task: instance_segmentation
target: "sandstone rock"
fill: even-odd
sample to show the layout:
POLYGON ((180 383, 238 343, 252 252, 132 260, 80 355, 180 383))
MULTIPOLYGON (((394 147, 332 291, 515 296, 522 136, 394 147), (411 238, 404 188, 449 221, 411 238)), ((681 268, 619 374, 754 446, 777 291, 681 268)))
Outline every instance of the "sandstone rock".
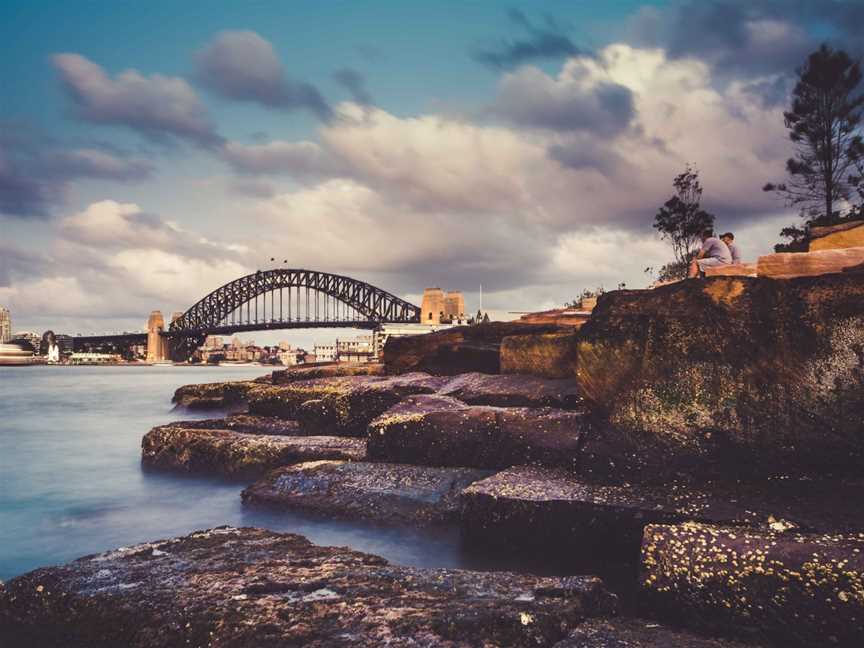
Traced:
POLYGON ((167 648, 177 646, 229 646, 233 648, 371 646, 450 648, 457 646, 548 646, 566 637, 584 618, 614 612, 615 601, 596 577, 545 578, 504 573, 488 573, 438 569, 426 570, 394 566, 375 556, 341 548, 312 546, 304 537, 253 529, 220 528, 170 540, 138 545, 83 558, 63 566, 37 570, 10 581, 0 597, 0 645, 51 648, 122 646, 129 648, 167 648))
POLYGON ((646 603, 661 614, 704 628, 769 639, 782 646, 864 646, 864 535, 815 535, 756 531, 688 523, 676 526, 652 525, 646 528, 642 551, 642 581, 646 603))
POLYGON ((714 267, 705 268, 704 273, 706 277, 721 276, 748 276, 753 277, 757 276, 757 263, 740 263, 714 267))
POLYGON ((168 425, 154 428, 145 435, 142 441, 142 464, 146 467, 194 473, 204 473, 244 479, 258 477, 270 469, 299 462, 325 459, 360 460, 365 457, 365 441, 358 439, 321 436, 292 437, 272 435, 248 434, 222 429, 202 429, 190 428, 180 425, 168 425))
POLYGON ((537 463, 556 466, 572 466, 587 429, 587 421, 583 412, 546 408, 502 408, 467 405, 455 399, 439 395, 411 397, 387 411, 369 425, 367 456, 372 461, 438 466, 463 466, 481 468, 503 468, 516 464, 537 463))
POLYGON ((306 380, 320 378, 327 378, 343 376, 379 376, 384 375, 384 365, 379 363, 362 363, 358 364, 346 363, 330 364, 332 365, 310 366, 298 365, 287 369, 274 371, 272 377, 272 384, 285 384, 301 380, 306 380))
POLYGON ((590 619, 579 625, 568 638, 554 644, 553 648, 748 648, 753 648, 752 644, 743 644, 723 639, 709 638, 670 628, 646 619, 635 619, 617 618, 612 620, 602 619, 590 619))
POLYGON ((227 409, 239 407, 245 403, 248 393, 261 384, 253 381, 236 381, 234 382, 223 382, 185 385, 176 390, 172 400, 178 406, 190 409, 227 409))
POLYGON ((592 403, 596 429, 582 449, 588 465, 599 466, 604 462, 626 479, 655 478, 661 481, 671 474, 684 473, 702 478, 739 472, 759 475, 820 470, 859 472, 864 456, 864 284, 855 275, 834 274, 822 277, 779 280, 719 277, 685 282, 650 291, 620 291, 604 294, 589 323, 582 328, 574 369, 583 395, 592 403))
POLYGON ((392 338, 387 341, 382 355, 386 373, 397 374, 420 371, 438 375, 452 375, 475 371, 493 374, 500 373, 499 349, 502 339, 509 335, 555 332, 559 327, 554 324, 532 324, 517 322, 498 322, 451 328, 427 334, 392 338))
POLYGON ((852 221, 832 226, 810 228, 809 234, 810 238, 809 251, 814 251, 864 246, 864 221, 852 221))
POLYGON ((551 407, 574 409, 582 406, 584 402, 580 394, 577 381, 572 377, 565 379, 551 379, 528 375, 492 375, 474 372, 459 375, 446 382, 436 393, 445 396, 449 396, 471 405, 486 405, 498 407, 551 407))
POLYGON ((778 253, 759 257, 757 271, 758 277, 769 277, 781 279, 816 276, 842 272, 848 268, 864 263, 864 246, 838 249, 825 249, 803 253, 778 253))
POLYGON ((522 323, 554 325, 560 327, 571 327, 577 329, 583 325, 588 319, 591 311, 596 304, 596 298, 592 298, 592 300, 586 304, 586 308, 574 309, 555 309, 547 311, 529 313, 521 316, 518 321, 522 323))
POLYGON ((458 520, 460 491, 472 483, 489 475, 488 471, 460 468, 437 468, 390 464, 354 463, 339 461, 317 461, 276 469, 242 492, 244 504, 262 505, 295 510, 304 510, 329 517, 363 519, 386 522, 436 523, 458 520))
POLYGON ((234 414, 224 418, 212 419, 178 421, 168 425, 179 426, 194 429, 214 429, 227 430, 249 434, 266 435, 299 436, 302 432, 297 421, 268 417, 255 416, 244 414, 234 414))
POLYGON ((574 374, 573 363, 577 354, 578 336, 570 332, 551 333, 508 336, 503 338, 500 349, 501 374, 527 374, 549 378, 571 378, 574 374))

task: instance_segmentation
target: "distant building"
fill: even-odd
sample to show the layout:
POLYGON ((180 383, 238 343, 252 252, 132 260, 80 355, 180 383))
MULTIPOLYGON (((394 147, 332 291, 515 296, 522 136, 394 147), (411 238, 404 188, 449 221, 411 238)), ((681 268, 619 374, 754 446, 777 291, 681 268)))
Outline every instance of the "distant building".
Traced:
POLYGON ((42 336, 32 331, 20 331, 13 334, 11 342, 23 342, 31 346, 35 353, 39 354, 42 338, 42 336))
POLYGON ((7 343, 12 340, 11 319, 11 315, 8 309, 0 307, 0 344, 7 343))
POLYGON ((312 353, 315 357, 315 362, 323 363, 324 362, 337 362, 337 347, 335 344, 329 345, 324 345, 314 344, 312 353))
POLYGON ((76 352, 71 355, 70 362, 76 365, 111 364, 119 363, 122 359, 120 355, 115 354, 88 352, 76 352))
POLYGON ((444 292, 441 288, 435 287, 425 289, 423 296, 421 308, 421 323, 428 326, 433 326, 443 323, 463 323, 466 319, 464 297, 461 291, 444 292))
POLYGON ((336 358, 337 362, 369 362, 375 357, 373 339, 373 335, 360 335, 353 339, 345 340, 336 339, 336 358))

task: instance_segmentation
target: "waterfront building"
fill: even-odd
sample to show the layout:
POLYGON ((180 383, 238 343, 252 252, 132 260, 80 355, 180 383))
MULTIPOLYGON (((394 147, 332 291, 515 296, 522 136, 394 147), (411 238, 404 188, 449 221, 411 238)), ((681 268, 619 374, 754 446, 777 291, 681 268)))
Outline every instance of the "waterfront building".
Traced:
POLYGON ((464 296, 461 291, 453 291, 445 292, 438 287, 424 289, 421 307, 421 323, 428 326, 433 326, 443 323, 461 323, 466 320, 464 296))
POLYGON ((336 339, 336 362, 370 362, 375 356, 373 346, 373 335, 359 335, 353 339, 343 340, 336 339))
POLYGON ((23 342, 31 346, 34 351, 38 354, 39 352, 42 340, 42 336, 32 331, 20 331, 12 334, 12 342, 23 342))
POLYGON ((335 344, 325 345, 314 344, 313 349, 313 354, 315 357, 315 362, 321 363, 328 362, 337 362, 337 348, 335 344))
POLYGON ((7 343, 12 340, 11 319, 11 315, 8 309, 0 307, 0 344, 7 343))
POLYGON ((74 365, 92 365, 115 364, 121 362, 122 359, 120 355, 114 354, 91 352, 74 352, 70 358, 70 362, 74 365))

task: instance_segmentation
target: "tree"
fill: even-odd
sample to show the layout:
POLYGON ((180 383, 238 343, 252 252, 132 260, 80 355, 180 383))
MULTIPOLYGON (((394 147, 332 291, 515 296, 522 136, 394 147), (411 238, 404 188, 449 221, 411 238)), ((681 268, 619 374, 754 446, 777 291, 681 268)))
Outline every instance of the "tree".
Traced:
POLYGON ((673 181, 675 193, 659 210, 655 217, 654 228, 660 232, 662 238, 671 241, 675 262, 666 266, 675 268, 686 274, 686 269, 691 257, 691 250, 700 240, 700 235, 703 230, 713 227, 715 217, 702 209, 700 204, 703 191, 697 171, 687 164, 684 172, 678 175, 673 181))
POLYGON ((864 155, 864 144, 859 130, 864 116, 864 93, 859 90, 862 75, 859 62, 853 61, 843 50, 835 50, 824 44, 812 54, 798 71, 799 78, 793 91, 791 110, 784 112, 784 121, 795 148, 794 156, 786 162, 787 181, 779 184, 767 183, 762 190, 775 192, 786 200, 788 205, 799 207, 802 217, 807 218, 804 229, 793 227, 784 229, 781 235, 792 240, 789 244, 780 244, 778 248, 806 245, 807 229, 814 224, 826 225, 840 222, 853 208, 844 213, 835 207, 848 203, 860 182, 861 159, 864 155))

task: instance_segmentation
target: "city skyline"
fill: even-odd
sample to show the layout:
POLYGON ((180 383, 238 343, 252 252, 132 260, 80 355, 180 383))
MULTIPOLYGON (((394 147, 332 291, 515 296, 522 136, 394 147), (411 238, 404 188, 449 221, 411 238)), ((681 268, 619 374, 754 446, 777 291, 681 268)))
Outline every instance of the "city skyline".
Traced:
POLYGON ((652 216, 671 192, 671 180, 688 162, 700 169, 707 205, 724 229, 734 229, 748 259, 770 251, 781 227, 799 222, 796 213, 760 190, 765 182, 781 179, 789 148, 782 117, 796 68, 822 39, 861 55, 855 36, 864 24, 859 3, 715 0, 710 2, 462 3, 294 3, 264 2, 242 7, 225 2, 149 3, 146 14, 134 5, 5 2, 0 29, 4 50, 0 70, 9 83, 0 112, 0 304, 12 310, 16 329, 92 333, 141 328, 150 310, 181 311, 223 283, 275 263, 349 275, 370 282, 419 305, 424 287, 443 285, 463 290, 468 312, 476 311, 481 283, 485 307, 497 310, 538 310, 562 305, 586 288, 646 285, 645 268, 669 261, 668 248, 651 229, 652 216))

